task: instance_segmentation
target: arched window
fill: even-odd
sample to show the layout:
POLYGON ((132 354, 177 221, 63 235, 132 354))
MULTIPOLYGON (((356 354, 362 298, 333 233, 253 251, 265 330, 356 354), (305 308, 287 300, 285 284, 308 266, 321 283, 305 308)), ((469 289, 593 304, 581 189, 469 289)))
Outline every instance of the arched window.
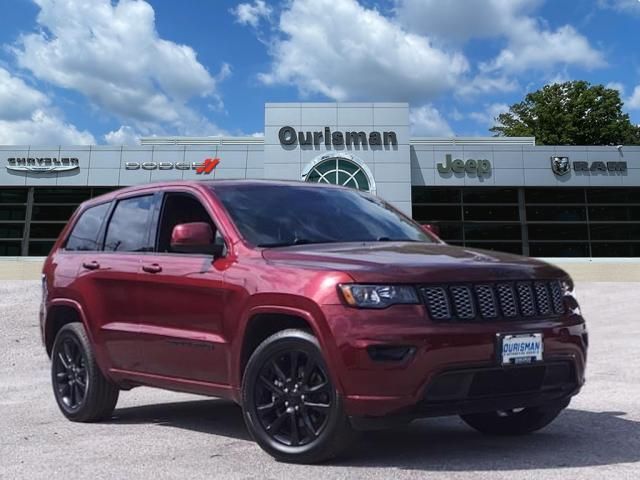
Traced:
POLYGON ((345 186, 368 192, 373 190, 372 180, 365 166, 351 159, 340 156, 334 156, 327 158, 322 158, 317 162, 308 167, 307 172, 304 176, 306 182, 323 183, 345 186))

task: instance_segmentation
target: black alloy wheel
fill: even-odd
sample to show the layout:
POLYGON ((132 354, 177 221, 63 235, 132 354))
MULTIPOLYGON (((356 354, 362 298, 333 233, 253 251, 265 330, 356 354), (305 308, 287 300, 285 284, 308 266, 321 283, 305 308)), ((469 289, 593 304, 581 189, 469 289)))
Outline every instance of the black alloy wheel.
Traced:
POLYGON ((82 348, 77 339, 71 336, 67 336, 62 342, 61 347, 53 358, 54 382, 58 397, 64 405, 70 411, 75 411, 83 404, 86 394, 88 382, 88 378, 86 364, 86 360, 83 355, 82 348))
POLYGON ((249 359, 243 376, 242 395, 243 412, 248 430, 261 448, 280 461, 300 463, 314 463, 334 457, 346 449, 355 434, 343 407, 343 401, 332 380, 317 339, 307 331, 288 328, 269 337, 258 346, 249 359))
POLYGON ((57 334, 53 344, 51 355, 51 376, 54 395, 61 412, 70 420, 80 422, 89 422, 101 420, 110 417, 116 405, 119 394, 118 386, 104 376, 96 362, 92 347, 83 325, 77 321, 63 326, 57 334))
POLYGON ((334 390, 323 367, 317 364, 312 357, 302 350, 292 350, 274 355, 262 366, 254 395, 255 408, 258 413, 258 418, 262 426, 271 438, 287 446, 298 446, 308 444, 317 438, 326 426, 332 406, 335 402, 334 390))

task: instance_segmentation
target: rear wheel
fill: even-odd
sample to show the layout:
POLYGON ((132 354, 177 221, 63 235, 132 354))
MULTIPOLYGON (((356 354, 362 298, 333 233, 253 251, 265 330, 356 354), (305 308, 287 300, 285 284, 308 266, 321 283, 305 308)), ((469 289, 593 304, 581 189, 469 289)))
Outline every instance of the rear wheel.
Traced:
POLYGON ((51 368, 53 390, 58 405, 63 414, 72 421, 85 422, 97 421, 110 417, 117 402, 119 391, 117 386, 104 377, 96 362, 87 336, 82 323, 71 323, 64 326, 58 333, 53 344, 51 368))
POLYGON ((553 421, 568 405, 568 401, 561 402, 542 406, 484 413, 463 415, 461 417, 465 423, 484 434, 495 435, 520 435, 532 433, 545 427, 553 421))
POLYGON ((255 440, 265 451, 281 462, 314 463, 336 456, 347 446, 353 435, 350 423, 344 411, 342 400, 330 377, 317 340, 312 334, 299 330, 290 329, 276 333, 265 340, 253 353, 247 365, 243 380, 243 412, 248 429, 255 440))

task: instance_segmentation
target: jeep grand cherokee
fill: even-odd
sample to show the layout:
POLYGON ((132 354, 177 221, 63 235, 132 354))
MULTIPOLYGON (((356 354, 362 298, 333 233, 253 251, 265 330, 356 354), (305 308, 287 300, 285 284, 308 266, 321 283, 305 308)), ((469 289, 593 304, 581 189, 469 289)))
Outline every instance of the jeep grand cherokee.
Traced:
POLYGON ((355 431, 426 416, 460 415, 467 424, 483 433, 505 435, 530 433, 551 423, 583 385, 588 337, 569 275, 557 268, 537 260, 507 254, 450 246, 378 198, 352 189, 294 182, 251 181, 169 182, 122 189, 82 204, 60 236, 44 266, 41 326, 44 343, 50 358, 54 396, 63 414, 72 421, 91 422, 111 416, 120 391, 143 385, 232 399, 241 405, 248 431, 262 448, 280 461, 317 462, 343 451, 355 431))

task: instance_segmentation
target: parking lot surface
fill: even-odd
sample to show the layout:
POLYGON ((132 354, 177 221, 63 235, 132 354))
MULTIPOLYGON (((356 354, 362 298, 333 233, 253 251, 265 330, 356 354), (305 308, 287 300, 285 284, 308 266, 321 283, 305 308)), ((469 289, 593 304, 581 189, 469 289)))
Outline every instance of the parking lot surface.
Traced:
POLYGON ((38 281, 0 282, 0 479, 54 479, 161 478, 288 479, 312 478, 319 479, 510 479, 640 479, 640 283, 580 283, 576 287, 589 328, 591 345, 585 389, 553 424, 535 435, 513 438, 484 437, 464 425, 457 417, 422 420, 404 428, 364 434, 345 458, 315 467, 277 463, 250 441, 238 406, 225 401, 144 388, 122 393, 112 420, 97 424, 69 423, 58 410, 50 388, 48 359, 40 344, 37 315, 40 293, 38 281))

